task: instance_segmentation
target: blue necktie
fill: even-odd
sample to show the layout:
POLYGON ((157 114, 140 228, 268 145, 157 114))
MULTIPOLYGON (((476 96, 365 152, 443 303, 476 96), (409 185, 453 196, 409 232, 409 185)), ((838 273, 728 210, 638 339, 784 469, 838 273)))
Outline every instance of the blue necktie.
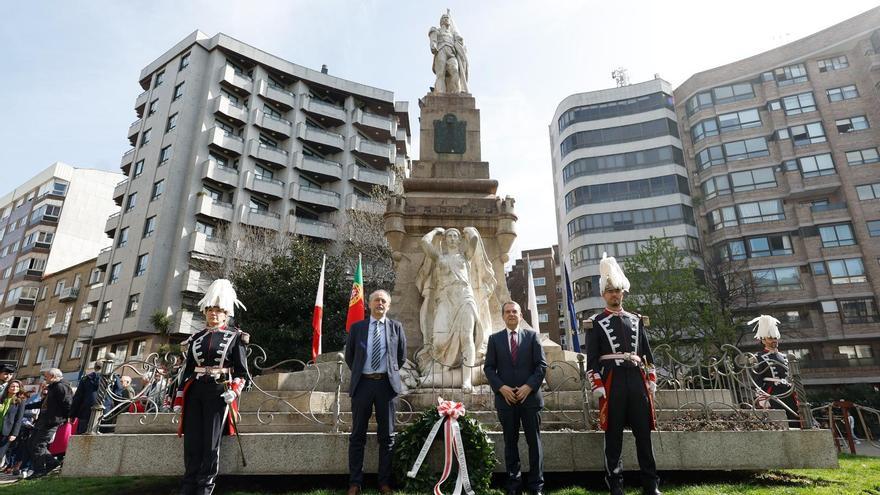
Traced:
POLYGON ((377 321, 373 322, 374 328, 372 332, 372 351, 371 362, 372 370, 374 371, 378 370, 381 363, 381 338, 380 323, 377 321))

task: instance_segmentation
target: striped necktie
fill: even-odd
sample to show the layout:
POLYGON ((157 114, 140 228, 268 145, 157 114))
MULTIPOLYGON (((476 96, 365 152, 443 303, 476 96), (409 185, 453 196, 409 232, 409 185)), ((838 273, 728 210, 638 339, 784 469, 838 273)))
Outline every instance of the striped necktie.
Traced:
POLYGON ((380 322, 376 321, 373 324, 373 329, 371 333, 372 343, 371 367, 374 372, 378 370, 381 363, 382 356, 381 355, 381 337, 380 322))

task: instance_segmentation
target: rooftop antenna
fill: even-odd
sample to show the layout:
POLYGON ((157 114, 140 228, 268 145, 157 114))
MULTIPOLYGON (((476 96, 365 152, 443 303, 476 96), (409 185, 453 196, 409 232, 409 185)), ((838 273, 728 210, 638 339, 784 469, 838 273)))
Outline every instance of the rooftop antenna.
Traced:
POLYGON ((616 87, 621 87, 629 85, 629 78, 628 74, 627 69, 622 67, 618 67, 612 71, 612 77, 616 82, 616 87))

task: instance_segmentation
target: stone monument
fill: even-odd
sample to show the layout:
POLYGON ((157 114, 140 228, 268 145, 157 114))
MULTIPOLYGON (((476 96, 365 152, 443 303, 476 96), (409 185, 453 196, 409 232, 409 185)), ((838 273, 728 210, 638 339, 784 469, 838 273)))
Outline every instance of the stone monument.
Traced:
POLYGON ((420 377, 420 387, 461 387, 466 390, 485 381, 481 371, 488 335, 504 327, 500 305, 511 298, 503 274, 515 233, 514 199, 496 196, 498 182, 490 178, 489 164, 481 159, 480 132, 480 112, 473 97, 467 93, 467 60, 463 42, 447 12, 429 35, 437 81, 431 91, 420 100, 420 159, 414 162, 410 176, 403 181, 403 194, 389 199, 385 215, 385 233, 391 247, 396 274, 396 283, 392 295, 395 318, 401 320, 406 330, 410 356, 414 356, 420 377))

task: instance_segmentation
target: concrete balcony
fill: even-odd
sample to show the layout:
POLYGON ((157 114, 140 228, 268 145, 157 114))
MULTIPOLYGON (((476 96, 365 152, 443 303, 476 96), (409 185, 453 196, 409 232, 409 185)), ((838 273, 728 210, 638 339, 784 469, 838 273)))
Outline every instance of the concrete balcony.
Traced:
POLYGON ((841 185, 839 174, 834 174, 816 177, 803 178, 799 171, 794 172, 786 172, 785 176, 788 182, 790 191, 789 198, 793 199, 825 195, 831 193, 839 189, 841 185))
POLYGON ((232 168, 219 165, 215 159, 207 159, 201 163, 201 179, 232 187, 238 187, 239 183, 239 171, 232 168))
POLYGON ((96 266, 99 267, 105 266, 109 263, 111 256, 112 250, 112 246, 108 246, 99 251, 96 261, 96 266))
POLYGON ((371 113, 357 108, 354 113, 353 124, 369 136, 378 141, 383 141, 394 138, 398 130, 398 127, 396 118, 371 113))
POLYGON ((301 109, 308 114, 315 118, 324 125, 335 126, 343 125, 346 121, 346 112, 344 107, 325 102, 313 97, 303 97, 301 100, 301 109))
POLYGON ((128 187, 129 179, 127 178, 116 184, 113 193, 113 199, 117 206, 122 206, 123 198, 126 192, 128 187))
POLYGON ((110 237, 115 237, 115 232, 120 223, 121 217, 121 212, 116 212, 108 217, 105 224, 104 232, 110 237))
POLYGON ((242 138, 229 133, 216 126, 209 129, 208 145, 217 147, 234 153, 238 155, 242 155, 244 150, 244 143, 242 138))
POLYGON ((140 115, 142 114, 143 108, 149 100, 149 90, 148 90, 141 93, 137 96, 134 108, 142 110, 137 113, 140 115))
POLYGON ((137 136, 141 130, 143 119, 139 119, 131 123, 127 133, 127 136, 132 146, 134 146, 137 140, 137 136))
POLYGON ((211 218, 222 220, 228 222, 232 221, 234 214, 233 204, 214 201, 213 199, 206 195, 202 195, 197 199, 196 210, 196 214, 205 216, 211 218))
POLYGON ((315 188, 305 187, 301 185, 292 186, 292 199, 305 203, 324 210, 336 210, 340 208, 341 201, 339 193, 315 188))
MULTIPOLYGON (((0 330, 0 337, 26 337, 28 332, 27 328, 4 328, 0 330)), ((8 346, 8 342, 4 342, 4 347, 10 347, 21 348, 21 346, 8 346)))
POLYGON ((192 253, 197 253, 209 256, 218 257, 222 257, 226 251, 224 242, 218 239, 210 238, 205 234, 201 232, 192 232, 189 237, 189 251, 192 253))
POLYGON ((172 326, 168 331, 173 335, 191 335, 203 329, 206 325, 204 320, 199 314, 185 310, 180 310, 176 315, 172 326))
POLYGON ((257 176, 251 171, 246 171, 245 188, 262 194, 277 199, 283 198, 285 194, 285 182, 275 179, 269 179, 257 176))
POLYGON ((240 222, 255 227, 257 227, 277 231, 281 230, 281 218, 279 214, 273 212, 243 207, 241 213, 240 222))
POLYGON ((130 170, 131 165, 132 165, 135 153, 135 149, 133 148, 123 154, 122 159, 121 157, 120 167, 124 174, 124 175, 128 175, 130 170))
POLYGON ((315 238, 335 241, 337 237, 337 230, 335 225, 325 222, 309 219, 296 217, 292 225, 290 231, 294 234, 315 238))
POLYGON ((406 129, 402 127, 398 127, 395 137, 395 143, 397 150, 398 156, 410 156, 410 140, 406 133, 406 129))
POLYGON ((62 336, 66 336, 68 333, 69 325, 69 321, 66 325, 63 321, 52 325, 49 333, 50 337, 62 336))
POLYGON ((291 92, 278 86, 274 85, 265 79, 260 79, 258 82, 258 94, 286 111, 294 108, 296 96, 291 92))
POLYGON ((182 279, 181 291, 198 294, 204 294, 212 282, 202 277, 200 272, 192 269, 188 269, 181 275, 182 279))
POLYGON ((341 180, 343 166, 337 162, 320 158, 313 156, 308 156, 301 153, 296 153, 294 161, 294 167, 302 171, 317 175, 320 178, 328 180, 341 180))
POLYGON ((89 323, 89 324, 79 326, 78 340, 84 340, 91 339, 95 334, 95 328, 93 324, 89 323))
POLYGON ((220 69, 218 78, 220 82, 229 87, 235 92, 242 92, 248 94, 253 93, 253 80, 247 75, 237 71, 232 66, 226 65, 220 69))
POLYGON ((388 144, 364 139, 360 136, 352 136, 350 142, 351 151, 366 161, 385 167, 391 166, 395 163, 396 155, 396 147, 388 144))
POLYGON ((321 152, 328 152, 333 153, 342 151, 345 146, 345 138, 340 134, 314 127, 308 126, 302 122, 297 125, 296 137, 313 145, 321 152))
POLYGON ((62 289, 59 295, 59 302, 71 302, 75 301, 78 297, 80 292, 80 288, 76 287, 67 287, 62 289))
POLYGON ((346 196, 346 208, 376 214, 383 214, 385 211, 385 205, 376 202, 368 198, 362 198, 353 193, 346 196))
POLYGON ((349 167, 347 179, 356 182, 367 185, 373 185, 391 188, 394 182, 394 174, 389 171, 371 169, 357 165, 353 165, 349 167))
POLYGON ((97 304, 100 299, 103 288, 103 282, 98 282, 100 283, 93 284, 88 287, 87 297, 86 302, 93 304, 97 304))
POLYGON ((255 139, 248 140, 248 155, 260 160, 266 161, 283 167, 288 166, 290 161, 289 152, 280 148, 275 147, 264 144, 255 139))
POLYGON ((286 139, 292 136, 293 132, 293 126, 291 122, 283 118, 272 115, 264 112, 260 109, 253 110, 253 118, 255 125, 268 132, 274 137, 278 137, 286 139))
POLYGON ((221 95, 214 98, 211 107, 214 114, 220 115, 241 123, 247 123, 247 110, 240 104, 234 102, 224 95, 221 95))

